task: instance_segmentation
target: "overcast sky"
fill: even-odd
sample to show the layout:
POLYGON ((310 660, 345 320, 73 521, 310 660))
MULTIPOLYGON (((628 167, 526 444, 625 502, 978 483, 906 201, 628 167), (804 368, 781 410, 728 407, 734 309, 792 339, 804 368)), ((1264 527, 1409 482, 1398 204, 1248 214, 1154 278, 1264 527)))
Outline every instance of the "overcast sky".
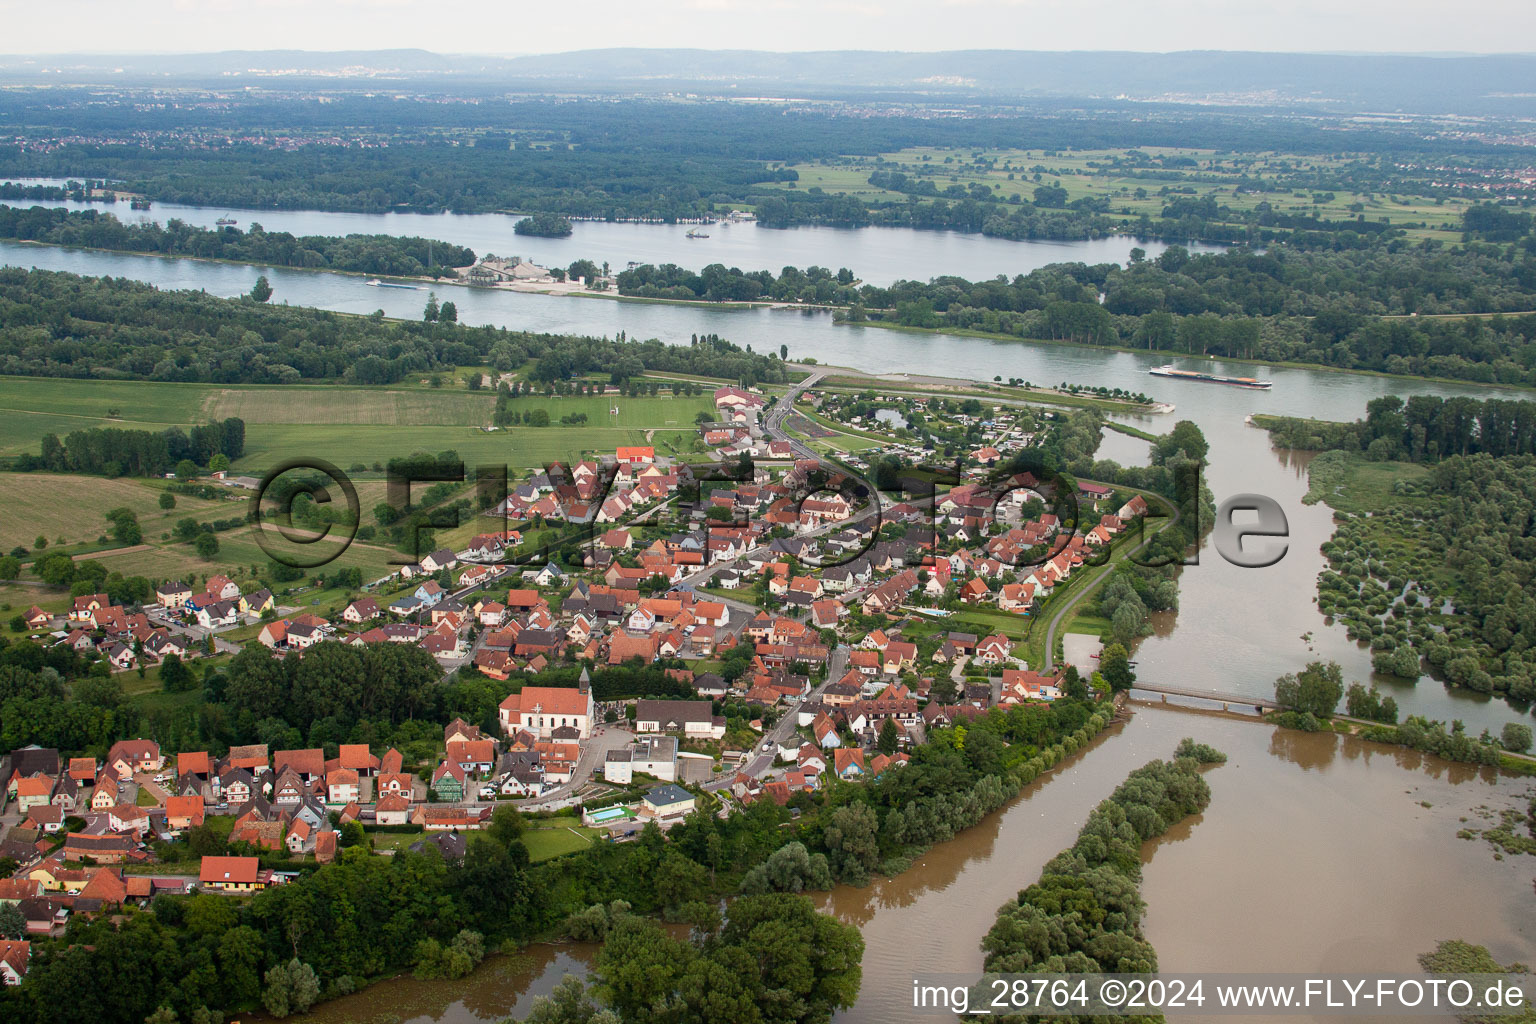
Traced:
POLYGON ((152 53, 284 48, 324 50, 412 47, 455 53, 545 53, 614 46, 732 48, 774 50, 860 49, 895 50, 995 49, 1160 51, 1200 49, 1336 52, 1503 52, 1536 50, 1536 2, 1520 0, 1315 0, 1266 5, 1248 0, 839 0, 533 0, 458 2, 415 0, 65 0, 63 4, 0 0, 0 53, 119 52, 152 53))

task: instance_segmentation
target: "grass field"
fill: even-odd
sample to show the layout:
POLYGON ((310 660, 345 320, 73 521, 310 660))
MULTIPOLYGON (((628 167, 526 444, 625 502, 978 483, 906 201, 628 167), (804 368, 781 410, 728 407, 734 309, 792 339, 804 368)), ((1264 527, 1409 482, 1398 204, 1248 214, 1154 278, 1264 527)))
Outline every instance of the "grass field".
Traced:
POLYGON ((528 824, 522 834, 522 839, 528 850, 530 861, 536 863, 588 848, 600 836, 605 834, 602 830, 592 829, 561 822, 557 824, 528 824))
POLYGON ((146 539, 170 528, 179 517, 207 515, 229 516, 237 514, 229 503, 176 495, 177 507, 169 511, 160 509, 157 503, 163 490, 153 482, 141 479, 109 479, 76 475, 38 473, 30 474, 0 473, 0 551, 21 545, 31 548, 39 533, 47 536, 51 545, 59 545, 61 537, 71 545, 94 540, 110 528, 103 513, 117 507, 130 507, 137 515, 146 539))

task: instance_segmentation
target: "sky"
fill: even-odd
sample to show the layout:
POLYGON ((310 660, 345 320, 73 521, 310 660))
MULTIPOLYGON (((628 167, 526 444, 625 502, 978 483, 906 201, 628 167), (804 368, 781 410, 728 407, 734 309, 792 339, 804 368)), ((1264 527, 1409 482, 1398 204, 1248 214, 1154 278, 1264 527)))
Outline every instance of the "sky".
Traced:
POLYGON ((417 0, 66 0, 64 21, 59 7, 31 0, 0 0, 0 53, 163 53, 282 48, 328 50, 415 47, 443 53, 545 53, 618 46, 800 51, 834 49, 930 51, 956 49, 1101 50, 1165 51, 1199 49, 1320 52, 1481 53, 1536 50, 1536 4, 1526 0, 1460 0, 1452 8, 1437 0, 1297 0, 1275 6, 1244 0, 855 0, 579 0, 575 3, 417 0), (70 35, 71 24, 83 26, 82 34, 70 35))

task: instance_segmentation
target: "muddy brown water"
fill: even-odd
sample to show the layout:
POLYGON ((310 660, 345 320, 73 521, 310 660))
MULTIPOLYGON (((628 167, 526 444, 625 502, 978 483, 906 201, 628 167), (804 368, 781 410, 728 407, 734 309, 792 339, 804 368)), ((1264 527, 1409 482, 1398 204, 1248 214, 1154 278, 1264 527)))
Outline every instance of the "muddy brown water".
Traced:
MULTIPOLYGON (((921 856, 904 874, 860 889, 844 887, 818 898, 821 908, 862 929, 866 944, 859 1002, 836 1019, 844 1024, 942 1020, 909 1008, 913 972, 980 971, 980 943, 999 905, 1036 879, 1044 862, 1071 843, 1088 812, 1136 767, 1167 754, 1187 734, 1228 752, 1229 763, 1209 771, 1212 806, 1145 848, 1146 931, 1167 971, 1413 972, 1416 956, 1446 937, 1484 944, 1503 962, 1536 960, 1536 858, 1495 859, 1487 844, 1455 838, 1463 817, 1475 820, 1476 808, 1521 804, 1531 783, 1352 738, 1290 732, 1230 716, 1143 706, 975 828, 921 856)), ((567 972, 586 974, 594 951, 590 946, 538 944, 514 958, 494 958, 465 980, 436 982, 395 979, 319 1008, 303 1020, 331 1024, 391 1019, 410 1024, 469 1024, 522 1015, 567 972)))

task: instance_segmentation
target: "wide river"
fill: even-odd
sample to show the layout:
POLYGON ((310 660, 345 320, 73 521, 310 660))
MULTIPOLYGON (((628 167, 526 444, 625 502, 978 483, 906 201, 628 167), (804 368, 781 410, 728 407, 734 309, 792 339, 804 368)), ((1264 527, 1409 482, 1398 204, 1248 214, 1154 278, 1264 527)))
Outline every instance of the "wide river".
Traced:
MULTIPOLYGON (((1333 737, 1281 733, 1263 725, 1148 707, 989 821, 931 852, 901 877, 828 897, 827 906, 862 927, 868 944, 863 995, 846 1021, 915 1020, 903 1006, 913 966, 944 970, 980 965, 978 943, 997 905, 1036 877, 1042 863, 1069 842, 1089 809, 1133 768, 1168 751, 1187 732, 1227 749, 1234 759, 1210 776, 1216 796, 1210 812, 1147 850, 1148 929, 1167 969, 1412 969, 1414 956, 1449 936, 1486 944, 1502 959, 1532 959, 1530 868, 1454 837, 1458 819, 1480 803, 1511 802, 1519 786, 1418 756, 1333 737)), ((1134 421, 1157 433, 1181 417, 1198 422, 1211 443, 1207 478, 1218 500, 1239 493, 1269 494, 1285 508, 1291 532, 1288 555, 1268 570, 1238 570, 1207 549, 1181 580, 1181 605, 1137 650, 1142 679, 1268 696, 1275 678, 1316 658, 1338 660, 1350 680, 1370 678, 1369 652, 1323 621, 1314 604, 1314 581, 1324 562, 1317 548, 1333 531, 1328 508, 1300 504, 1306 489, 1305 459, 1276 449, 1245 418, 1259 412, 1354 420, 1381 394, 1483 395, 1489 388, 1206 361, 1205 369, 1273 379, 1272 391, 1258 392, 1146 376, 1163 358, 1142 354, 834 325, 829 314, 766 309, 734 311, 511 293, 445 285, 436 290, 458 304, 461 321, 536 331, 656 338, 685 344, 692 333, 715 333, 752 347, 880 373, 1089 383, 1146 392, 1177 407, 1176 414, 1134 421)), ((1128 240, 1045 246, 895 229, 771 232, 744 225, 712 229, 712 239, 684 242, 680 229, 657 225, 578 224, 569 249, 541 249, 547 240, 519 239, 507 249, 554 263, 577 258, 733 263, 747 269, 812 264, 849 268, 872 280, 1023 272, 1046 261, 1124 259, 1128 240), (749 238, 739 256, 685 257, 727 238, 749 238)), ((144 280, 166 288, 200 288, 221 296, 242 294, 264 272, 280 301, 349 312, 418 317, 427 291, 375 288, 349 276, 0 243, 0 263, 144 280)), ((475 1022, 526 1010, 529 998, 590 958, 590 949, 538 947, 523 961, 499 960, 459 983, 391 982, 322 1009, 321 1019, 340 1023, 390 1011, 415 1021, 475 1022)), ((418 232, 489 249, 471 235, 486 218, 261 213, 265 226, 308 232, 418 232)), ((1428 677, 1411 686, 1380 679, 1407 713, 1463 719, 1474 733, 1524 715, 1504 703, 1446 689, 1428 677)), ((1145 458, 1145 443, 1109 432, 1100 454, 1127 463, 1145 458)), ((185 219, 209 223, 225 211, 209 210, 185 219)))

